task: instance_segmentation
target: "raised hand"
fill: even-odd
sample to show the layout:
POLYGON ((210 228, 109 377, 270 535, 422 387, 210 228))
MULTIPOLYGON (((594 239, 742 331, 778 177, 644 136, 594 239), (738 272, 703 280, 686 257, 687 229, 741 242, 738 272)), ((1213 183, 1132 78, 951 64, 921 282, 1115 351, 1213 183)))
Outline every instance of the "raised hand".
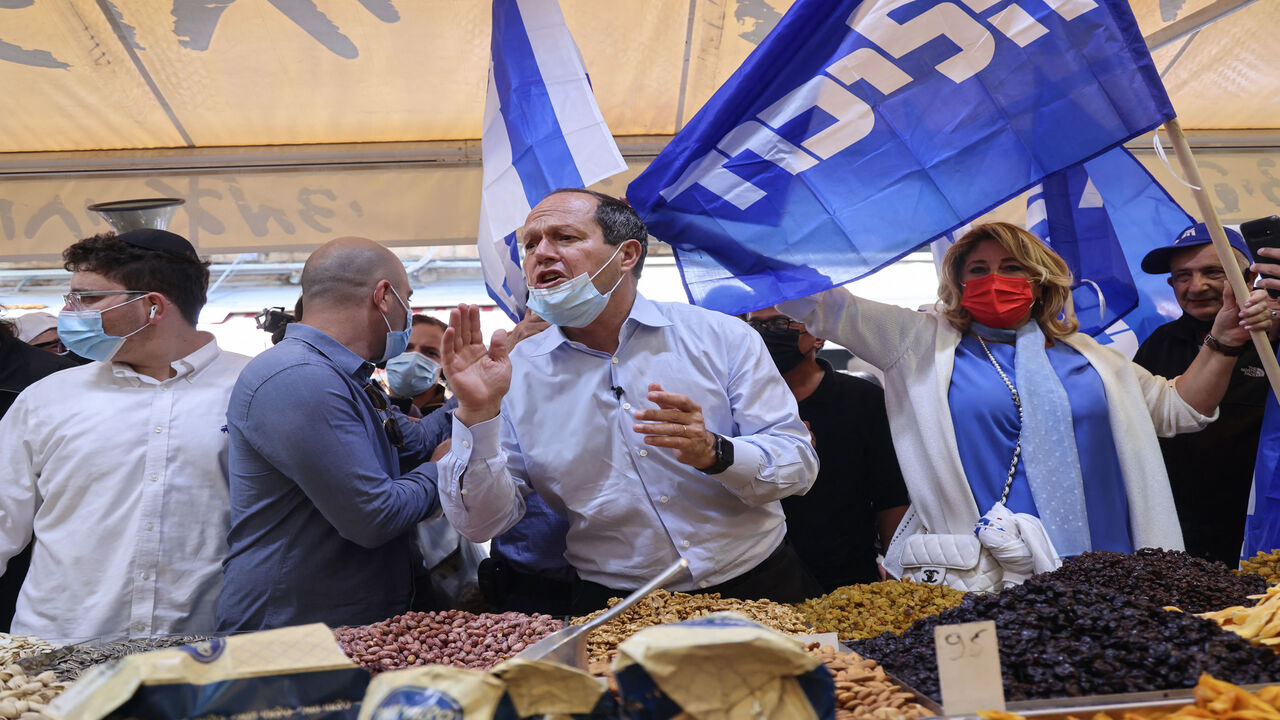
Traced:
POLYGON ((494 418, 499 414, 502 399, 510 388, 511 370, 506 333, 503 329, 494 332, 489 349, 484 345, 477 305, 460 305, 450 312, 450 324, 444 335, 442 344, 444 373, 459 404, 453 415, 467 427, 494 418))
POLYGON ((1214 338, 1227 345, 1242 345, 1250 342, 1250 330, 1267 331, 1272 322, 1272 312, 1267 302, 1268 297, 1266 291, 1259 289, 1253 290, 1242 307, 1236 301, 1230 283, 1224 283, 1223 292, 1223 306, 1215 318, 1210 332, 1214 338))
POLYGON ((639 422, 633 425, 633 430, 646 436, 643 441, 648 445, 673 449, 677 460, 698 469, 706 469, 716 461, 714 436, 705 427, 700 405, 684 395, 664 391, 658 383, 650 383, 647 399, 658 405, 659 409, 635 411, 634 416, 639 422))

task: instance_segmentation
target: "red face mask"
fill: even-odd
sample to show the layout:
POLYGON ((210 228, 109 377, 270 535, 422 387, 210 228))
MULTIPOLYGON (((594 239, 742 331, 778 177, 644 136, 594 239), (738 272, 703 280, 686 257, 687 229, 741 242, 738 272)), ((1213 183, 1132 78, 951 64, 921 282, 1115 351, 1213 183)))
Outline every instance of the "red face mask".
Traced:
POLYGON ((1004 329, 1010 328, 1027 313, 1034 301, 1031 285, 1028 279, 1020 277, 1013 277, 992 273, 965 283, 961 302, 961 306, 968 310, 976 321, 989 327, 1004 329))

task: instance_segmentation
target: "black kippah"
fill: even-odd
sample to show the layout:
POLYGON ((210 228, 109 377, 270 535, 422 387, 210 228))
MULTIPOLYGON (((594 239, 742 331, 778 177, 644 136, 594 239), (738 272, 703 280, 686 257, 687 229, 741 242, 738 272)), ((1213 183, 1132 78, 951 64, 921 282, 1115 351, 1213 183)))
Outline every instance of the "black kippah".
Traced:
POLYGON ((181 236, 165 230, 149 228, 141 228, 128 231, 117 236, 119 240, 132 246, 155 251, 182 258, 199 261, 199 257, 190 242, 181 236))

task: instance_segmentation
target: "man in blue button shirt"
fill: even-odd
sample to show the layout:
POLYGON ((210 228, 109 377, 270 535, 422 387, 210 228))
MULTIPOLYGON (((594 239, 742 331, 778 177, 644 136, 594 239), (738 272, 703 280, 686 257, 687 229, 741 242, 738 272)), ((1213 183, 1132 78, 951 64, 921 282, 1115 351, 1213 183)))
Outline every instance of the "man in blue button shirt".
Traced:
POLYGON ((413 526, 438 510, 433 463, 401 472, 427 459, 443 438, 430 435, 430 424, 413 422, 390 407, 380 387, 370 379, 375 363, 403 352, 412 315, 407 302, 411 290, 403 265, 390 251, 365 238, 339 238, 320 247, 305 263, 301 281, 307 309, 303 320, 289 325, 282 341, 250 362, 237 380, 228 410, 231 522, 218 615, 219 631, 250 631, 320 621, 332 626, 366 624, 407 611, 413 598, 415 567, 422 562, 413 544, 413 526))
POLYGON ((521 243, 530 309, 555 326, 523 341, 508 354, 500 331, 487 349, 480 334, 478 308, 464 306, 453 312, 444 343, 445 370, 457 399, 451 452, 440 463, 441 502, 454 527, 474 541, 484 541, 515 525, 525 511, 524 495, 533 490, 569 522, 565 555, 579 575, 574 592, 575 613, 601 607, 609 597, 640 586, 683 556, 690 568, 672 582, 670 589, 796 602, 820 591, 784 540, 786 528, 779 498, 808 491, 819 465, 795 402, 756 332, 736 318, 681 303, 653 303, 635 290, 648 241, 645 226, 634 210, 617 199, 589 191, 571 190, 553 192, 528 214, 521 243))

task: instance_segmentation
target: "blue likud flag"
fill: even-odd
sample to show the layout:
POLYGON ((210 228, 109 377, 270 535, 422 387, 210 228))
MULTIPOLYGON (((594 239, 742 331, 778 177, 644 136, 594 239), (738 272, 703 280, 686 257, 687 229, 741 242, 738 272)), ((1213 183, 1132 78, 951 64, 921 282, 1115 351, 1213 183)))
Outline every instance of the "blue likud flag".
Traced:
POLYGON ((489 296, 516 322, 523 316, 526 291, 515 234, 532 207, 554 189, 569 187, 582 188, 627 168, 595 101, 585 68, 556 0, 494 0, 492 10, 491 59, 482 138, 483 185, 477 247, 489 296))
POLYGON ((965 4, 930 0, 798 0, 770 35, 628 189, 627 195, 655 236, 673 245, 689 297, 697 304, 736 313, 803 296, 864 276, 1025 190, 1049 174, 1076 164, 1157 126, 1174 115, 1126 0, 974 0, 965 4))
POLYGON ((1073 301, 1082 332, 1094 336, 1102 344, 1115 344, 1117 349, 1131 357, 1141 342, 1158 326, 1182 314, 1165 275, 1148 275, 1140 269, 1141 260, 1150 250, 1167 245, 1194 221, 1127 150, 1119 146, 1091 160, 1052 174, 1028 196, 1027 228, 1045 240, 1066 260, 1075 281, 1073 301))
POLYGON ((1248 559, 1260 552, 1267 553, 1280 548, 1280 407, 1274 394, 1268 392, 1257 453, 1253 482, 1247 512, 1241 555, 1241 559, 1248 559))

